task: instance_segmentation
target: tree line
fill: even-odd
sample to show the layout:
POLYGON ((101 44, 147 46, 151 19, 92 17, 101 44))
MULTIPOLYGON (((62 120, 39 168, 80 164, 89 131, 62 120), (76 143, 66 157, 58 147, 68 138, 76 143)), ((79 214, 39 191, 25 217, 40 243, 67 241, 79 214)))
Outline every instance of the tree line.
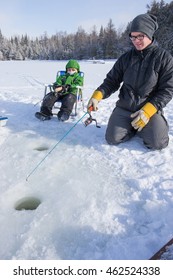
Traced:
MULTIPOLYGON (((128 50, 131 46, 129 38, 129 27, 130 23, 127 24, 125 31, 117 30, 116 29, 111 18, 105 28, 102 25, 98 33, 95 26, 89 34, 80 26, 75 34, 68 34, 65 32, 59 32, 49 37, 46 32, 39 37, 32 39, 26 34, 21 36, 15 36, 8 39, 4 36, 0 29, 0 60, 67 60, 73 57, 75 59, 81 60, 82 59, 108 59, 117 58, 124 52, 128 50)), ((158 20, 159 28, 155 35, 156 40, 159 45, 169 51, 173 56, 173 0, 168 4, 163 1, 165 0, 157 1, 153 0, 146 8, 148 13, 151 13, 157 16, 158 20)))

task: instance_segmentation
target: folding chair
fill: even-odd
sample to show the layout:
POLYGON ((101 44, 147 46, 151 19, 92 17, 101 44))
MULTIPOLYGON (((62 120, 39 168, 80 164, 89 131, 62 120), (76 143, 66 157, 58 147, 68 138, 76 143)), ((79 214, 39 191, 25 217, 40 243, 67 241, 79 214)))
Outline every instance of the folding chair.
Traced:
MULTIPOLYGON (((76 117, 78 110, 78 103, 81 102, 83 111, 84 111, 84 104, 83 93, 82 89, 83 91, 83 86, 77 86, 77 96, 76 101, 74 105, 74 114, 76 117)), ((54 91, 53 88, 53 84, 45 84, 44 97, 48 92, 49 89, 49 92, 53 92, 54 91)), ((60 71, 58 71, 56 77, 57 79, 57 77, 65 75, 66 71, 62 70, 60 71)), ((61 107, 56 104, 61 102, 57 101, 54 105, 55 110, 56 109, 58 109, 61 107)), ((80 70, 79 75, 82 77, 84 77, 84 72, 81 72, 80 70)))

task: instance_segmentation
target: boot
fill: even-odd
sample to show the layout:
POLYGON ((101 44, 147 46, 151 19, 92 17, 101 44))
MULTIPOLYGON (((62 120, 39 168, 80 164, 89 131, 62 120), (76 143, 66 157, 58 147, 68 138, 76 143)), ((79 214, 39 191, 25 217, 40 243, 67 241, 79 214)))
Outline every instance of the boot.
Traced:
POLYGON ((60 110, 57 115, 59 121, 67 121, 68 120, 70 115, 69 114, 68 112, 64 111, 62 111, 60 110))

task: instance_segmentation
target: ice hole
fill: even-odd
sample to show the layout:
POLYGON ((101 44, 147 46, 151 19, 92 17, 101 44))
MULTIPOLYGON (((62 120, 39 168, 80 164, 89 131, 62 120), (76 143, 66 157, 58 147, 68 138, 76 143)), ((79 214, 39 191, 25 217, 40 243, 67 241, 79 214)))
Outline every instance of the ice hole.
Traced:
POLYGON ((48 150, 50 148, 46 146, 41 146, 39 147, 34 148, 34 150, 41 151, 48 150))
POLYGON ((39 199, 35 197, 24 197, 22 198, 16 202, 15 207, 15 209, 19 211, 22 210, 35 210, 41 203, 40 199, 39 199))

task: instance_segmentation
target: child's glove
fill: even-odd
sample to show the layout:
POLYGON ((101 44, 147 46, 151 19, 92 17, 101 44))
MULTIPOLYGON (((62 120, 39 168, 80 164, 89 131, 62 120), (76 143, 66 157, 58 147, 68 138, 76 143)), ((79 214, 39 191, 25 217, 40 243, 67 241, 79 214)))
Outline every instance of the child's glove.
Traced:
POLYGON ((66 85, 62 85, 62 89, 61 93, 66 93, 70 90, 71 86, 67 84, 66 85))
POLYGON ((53 86, 55 93, 63 93, 61 94, 68 92, 70 90, 71 86, 67 84, 68 85, 53 85, 53 86))
POLYGON ((97 108, 99 102, 103 97, 103 95, 101 91, 97 91, 98 90, 94 91, 94 92, 89 101, 87 107, 87 109, 90 113, 90 107, 94 108, 93 109, 93 111, 94 111, 98 110, 98 106, 97 108))
POLYGON ((53 84, 53 90, 57 92, 62 90, 62 85, 53 84))
POLYGON ((131 115, 132 118, 135 118, 131 123, 135 130, 141 131, 146 125, 149 121, 152 116, 157 112, 157 109, 149 102, 148 102, 138 111, 132 114, 131 115))

